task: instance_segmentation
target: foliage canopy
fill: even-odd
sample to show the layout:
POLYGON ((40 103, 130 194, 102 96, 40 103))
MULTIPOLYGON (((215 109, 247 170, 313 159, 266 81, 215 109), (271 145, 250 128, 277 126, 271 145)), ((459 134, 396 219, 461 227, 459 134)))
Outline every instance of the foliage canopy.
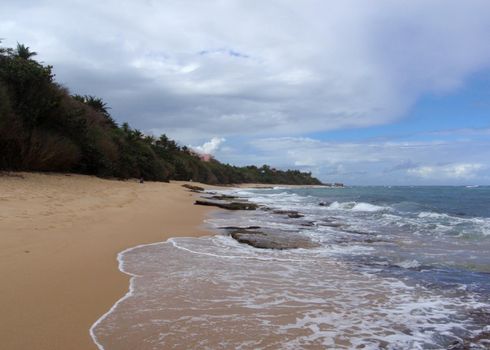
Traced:
POLYGON ((16 49, 0 48, 0 169, 7 170, 55 171, 72 172, 125 179, 132 177, 158 181, 179 180, 191 180, 214 184, 248 183, 321 184, 309 174, 294 170, 280 171, 265 165, 261 167, 252 166, 238 167, 222 163, 214 159, 205 161, 186 147, 182 147, 165 135, 158 137, 144 135, 141 131, 132 128, 126 123, 119 126, 110 114, 108 106, 101 98, 89 95, 70 95, 67 90, 55 82, 51 66, 44 66, 32 58, 37 54, 24 45, 18 44, 16 49))

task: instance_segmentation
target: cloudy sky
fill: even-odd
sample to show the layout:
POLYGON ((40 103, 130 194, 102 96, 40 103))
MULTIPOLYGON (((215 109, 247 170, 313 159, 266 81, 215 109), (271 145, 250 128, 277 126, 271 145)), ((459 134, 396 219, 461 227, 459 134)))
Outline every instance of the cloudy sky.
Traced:
POLYGON ((125 121, 149 134, 165 133, 179 142, 213 154, 220 160, 238 165, 267 163, 277 167, 311 171, 323 181, 339 181, 351 184, 490 184, 490 2, 486 0, 337 1, 251 0, 209 0, 83 1, 1 0, 0 5, 0 36, 5 47, 23 43, 39 53, 38 60, 54 65, 57 80, 75 93, 98 95, 108 102, 117 121, 125 121))

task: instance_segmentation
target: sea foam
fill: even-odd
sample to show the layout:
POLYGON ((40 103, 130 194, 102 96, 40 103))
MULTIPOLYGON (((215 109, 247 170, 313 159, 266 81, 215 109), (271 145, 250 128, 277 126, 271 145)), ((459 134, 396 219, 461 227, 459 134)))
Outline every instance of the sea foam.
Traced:
MULTIPOLYGON (((107 350, 131 347, 141 349, 168 348, 238 349, 275 348, 292 349, 313 348, 413 349, 446 348, 455 343, 469 345, 474 349, 486 349, 484 337, 490 313, 490 283, 484 271, 489 265, 487 231, 489 219, 472 215, 463 217, 447 212, 434 210, 425 203, 417 203, 410 197, 415 189, 408 189, 401 205, 386 200, 369 202, 364 189, 350 197, 340 190, 248 190, 239 189, 223 192, 240 196, 271 209, 237 213, 223 213, 207 219, 207 223, 216 228, 228 226, 260 226, 262 230, 293 230, 319 243, 319 247, 312 249, 277 250, 257 249, 237 242, 224 233, 205 238, 174 238, 159 244, 135 247, 118 255, 120 269, 131 276, 130 291, 93 325, 91 333, 99 348, 107 350), (305 216, 296 220, 273 212, 277 210, 295 210, 305 216), (333 192, 343 198, 328 197, 333 192)), ((394 187, 384 191, 400 191, 394 187)))

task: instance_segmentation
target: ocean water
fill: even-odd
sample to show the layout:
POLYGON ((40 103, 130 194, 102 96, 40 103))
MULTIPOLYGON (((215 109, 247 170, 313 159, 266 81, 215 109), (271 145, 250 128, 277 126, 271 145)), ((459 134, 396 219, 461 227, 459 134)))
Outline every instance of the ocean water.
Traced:
POLYGON ((294 210, 305 216, 295 219, 268 210, 223 212, 208 219, 208 225, 217 230, 216 236, 198 238, 174 238, 161 243, 136 247, 119 254, 120 269, 132 276, 130 291, 93 325, 91 333, 100 349, 424 349, 490 349, 490 187, 367 187, 286 189, 279 188, 263 190, 233 189, 221 192, 237 195, 271 209, 294 210), (257 249, 237 242, 219 228, 225 226, 260 226, 265 232, 269 229, 298 232, 318 244, 318 248, 285 250, 257 249))

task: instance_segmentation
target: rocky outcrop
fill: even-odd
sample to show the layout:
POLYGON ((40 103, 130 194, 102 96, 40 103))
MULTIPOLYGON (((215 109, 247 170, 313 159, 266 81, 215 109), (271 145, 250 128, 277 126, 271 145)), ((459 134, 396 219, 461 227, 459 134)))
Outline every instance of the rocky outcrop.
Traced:
POLYGON ((362 231, 358 230, 350 229, 342 229, 343 232, 354 234, 361 235, 373 235, 373 233, 371 232, 362 231))
POLYGON ((220 229, 229 230, 256 230, 262 228, 259 226, 250 226, 246 227, 234 226, 223 226, 225 227, 220 227, 220 229))
POLYGON ((188 184, 185 184, 181 186, 185 188, 186 188, 192 191, 194 191, 201 192, 205 190, 203 187, 202 187, 188 184))
POLYGON ((247 244, 256 248, 265 249, 280 249, 278 250, 303 248, 305 249, 317 247, 318 245, 306 237, 295 232, 279 231, 270 231, 246 230, 241 229, 230 232, 230 236, 242 244, 247 244))
POLYGON ((316 225, 314 221, 309 221, 305 220, 303 221, 295 223, 305 227, 311 227, 316 226, 316 225))
POLYGON ((321 226, 324 226, 336 228, 344 227, 345 225, 341 223, 333 222, 325 222, 327 223, 322 223, 321 226))
POLYGON ((227 195, 214 195, 210 197, 210 198, 218 200, 233 200, 238 198, 237 196, 227 195))
POLYGON ((299 213, 299 212, 291 210, 274 210, 273 213, 277 214, 286 215, 291 218, 299 218, 304 217, 304 215, 299 213))
POLYGON ((218 201, 200 200, 196 200, 194 204, 196 205, 213 206, 229 210, 256 210, 258 207, 258 205, 253 203, 247 202, 234 202, 236 201, 230 202, 218 201))

